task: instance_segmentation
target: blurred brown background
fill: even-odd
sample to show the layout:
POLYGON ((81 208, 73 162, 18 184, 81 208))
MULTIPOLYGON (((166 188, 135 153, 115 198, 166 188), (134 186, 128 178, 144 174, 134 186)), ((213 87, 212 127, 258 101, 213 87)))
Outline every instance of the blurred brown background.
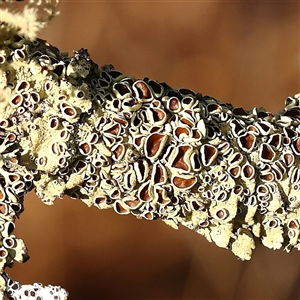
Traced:
MULTIPOLYGON (((283 109, 285 97, 300 92, 299 75, 299 43, 300 5, 298 1, 204 1, 61 1, 61 14, 39 35, 62 50, 70 52, 83 47, 88 48, 93 60, 101 65, 110 63, 125 74, 140 77, 147 77, 166 82, 175 88, 186 87, 248 109, 254 106, 263 106, 273 112, 283 109)), ((16 234, 26 241, 31 258, 25 265, 16 264, 9 274, 23 283, 41 282, 62 285, 70 292, 70 300, 95 299, 300 299, 300 263, 298 250, 286 255, 282 250, 272 251, 258 244, 251 261, 241 262, 230 252, 207 242, 204 238, 182 227, 178 232, 159 221, 136 220, 133 216, 118 216, 112 211, 100 211, 95 208, 88 209, 83 203, 69 199, 57 200, 54 206, 48 207, 42 204, 34 194, 29 194, 25 202, 26 211, 17 222, 16 234)))

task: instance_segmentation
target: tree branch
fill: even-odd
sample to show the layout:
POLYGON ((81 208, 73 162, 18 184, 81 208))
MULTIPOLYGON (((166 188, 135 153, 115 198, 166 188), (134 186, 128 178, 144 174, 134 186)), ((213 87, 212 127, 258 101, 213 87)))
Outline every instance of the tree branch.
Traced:
POLYGON ((34 13, 27 14, 26 10, 18 15, 19 21, 15 23, 14 14, 7 10, 1 10, 0 45, 0 86, 1 90, 0 107, 0 226, 1 232, 0 263, 2 278, 0 285, 2 296, 5 290, 11 300, 37 289, 32 299, 54 292, 64 300, 68 295, 61 287, 23 286, 9 278, 4 269, 12 266, 14 261, 24 262, 29 258, 24 242, 13 235, 15 218, 22 213, 24 195, 33 189, 45 204, 52 205, 55 199, 66 195, 102 209, 112 208, 120 215, 130 214, 149 220, 160 219, 174 228, 181 224, 195 231, 220 247, 229 248, 242 260, 249 260, 255 247, 254 236, 270 249, 299 250, 300 204, 299 192, 300 178, 299 95, 287 98, 284 110, 274 115, 261 108, 246 111, 221 102, 209 96, 203 96, 188 89, 174 89, 167 85, 148 78, 140 79, 124 75, 109 65, 99 67, 91 60, 86 48, 75 51, 73 57, 66 57, 57 49, 45 41, 34 37, 40 22, 34 13), (20 22, 27 24, 27 33, 20 22))

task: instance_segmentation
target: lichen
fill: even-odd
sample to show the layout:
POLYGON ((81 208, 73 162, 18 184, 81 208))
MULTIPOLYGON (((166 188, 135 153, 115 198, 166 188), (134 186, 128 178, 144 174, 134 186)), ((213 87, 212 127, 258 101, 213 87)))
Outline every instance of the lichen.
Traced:
MULTIPOLYGON (((256 236, 267 248, 290 251, 294 248, 300 249, 300 199, 299 195, 300 181, 300 139, 299 135, 300 113, 300 94, 287 98, 284 110, 275 115, 260 108, 245 110, 186 89, 174 89, 167 85, 148 78, 140 79, 124 75, 109 65, 100 67, 91 60, 86 49, 75 51, 72 57, 65 56, 59 50, 43 40, 22 32, 18 24, 6 20, 3 14, 1 31, 6 33, 0 41, 0 86, 2 93, 0 100, 0 271, 0 293, 6 292, 11 300, 28 293, 32 288, 12 281, 4 271, 5 267, 11 267, 14 261, 23 262, 29 258, 24 242, 13 235, 15 218, 22 214, 24 195, 33 189, 45 204, 52 205, 56 198, 66 195, 102 209, 113 208, 117 214, 132 214, 139 218, 150 220, 160 219, 175 229, 181 224, 195 231, 220 247, 229 248, 242 260, 250 260, 256 236)), ((66 295, 64 289, 49 287, 63 299, 66 295)), ((47 288, 39 287, 35 297, 48 293, 47 288)), ((27 18, 26 9, 21 18, 27 18)))
MULTIPOLYGON (((68 296, 67 292, 59 286, 54 286, 50 285, 44 286, 40 283, 35 283, 32 285, 22 285, 18 282, 13 280, 5 273, 4 275, 6 286, 6 293, 9 299, 34 299, 38 300, 43 299, 51 299, 66 300, 68 296)), ((4 280, 1 276, 2 281, 4 280)))

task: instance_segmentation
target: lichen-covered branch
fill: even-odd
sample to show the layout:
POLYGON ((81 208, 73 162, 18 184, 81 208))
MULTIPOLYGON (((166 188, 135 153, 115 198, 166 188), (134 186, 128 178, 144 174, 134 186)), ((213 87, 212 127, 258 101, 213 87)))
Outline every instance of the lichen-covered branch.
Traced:
POLYGON ((18 282, 14 281, 9 277, 7 273, 3 273, 1 278, 5 280, 6 288, 6 294, 9 299, 32 299, 41 300, 46 299, 65 300, 67 299, 68 293, 62 288, 58 286, 54 286, 50 285, 44 286, 39 283, 35 283, 31 285, 22 285, 18 282))
MULTIPOLYGON (((211 97, 195 93, 188 89, 174 89, 167 85, 148 78, 138 79, 124 75, 109 65, 100 67, 92 61, 86 49, 75 51, 73 57, 64 57, 60 51, 43 40, 20 35, 17 31, 9 29, 2 20, 1 32, 6 29, 7 37, 0 40, 0 86, 1 90, 0 111, 0 271, 3 275, 1 287, 2 293, 7 285, 9 299, 17 299, 29 289, 12 282, 3 271, 13 265, 13 261, 24 262, 29 258, 24 242, 13 235, 15 218, 23 211, 23 197, 29 191, 34 189, 43 202, 50 205, 58 197, 66 195, 102 209, 113 208, 119 215, 132 214, 139 218, 150 220, 160 219, 176 229, 181 224, 195 231, 220 247, 231 249, 233 253, 243 260, 249 260, 255 247, 254 236, 269 248, 290 251, 294 248, 300 249, 300 196, 300 147, 299 126, 300 112, 299 95, 287 98, 284 110, 274 115, 261 108, 246 111, 221 102, 211 97)), ((61 299, 67 296, 63 290, 57 289, 61 299)))

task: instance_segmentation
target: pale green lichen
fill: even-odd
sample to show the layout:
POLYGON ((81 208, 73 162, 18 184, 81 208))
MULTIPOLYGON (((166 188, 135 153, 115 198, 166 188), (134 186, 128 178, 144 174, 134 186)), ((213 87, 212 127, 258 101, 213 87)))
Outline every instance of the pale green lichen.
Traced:
POLYGON ((255 249, 255 244, 252 235, 248 229, 244 229, 240 228, 237 232, 235 241, 232 244, 232 252, 243 260, 248 260, 250 259, 252 254, 252 250, 255 249))
MULTIPOLYGON (((12 13, 5 11, 0 32, 5 33, 0 40, 0 87, 2 91, 0 101, 0 227, 1 240, 0 251, 1 292, 6 291, 10 299, 16 299, 35 287, 16 284, 4 272, 4 268, 13 266, 13 261, 24 262, 29 258, 24 242, 12 235, 15 219, 23 210, 23 197, 33 188, 44 203, 51 205, 57 197, 66 195, 102 209, 112 208, 119 214, 131 214, 148 220, 161 219, 175 229, 181 224, 195 231, 220 247, 231 249, 233 253, 243 260, 250 260, 256 236, 267 248, 290 251, 294 248, 300 249, 300 199, 299 195, 300 181, 300 139, 298 130, 300 115, 299 95, 286 99, 286 108, 275 116, 261 108, 246 111, 221 102, 209 96, 203 96, 187 89, 176 90, 163 83, 148 79, 139 80, 124 75, 110 65, 99 67, 92 61, 85 49, 75 51, 73 57, 68 57, 42 39, 34 39, 34 33, 21 35, 20 27, 4 16, 12 13)), ((39 287, 36 296, 47 295, 49 289, 59 293, 62 299, 66 298, 65 290, 53 287, 39 287)), ((25 12, 17 14, 29 22, 39 22, 34 13, 29 19, 25 12)), ((33 0, 28 8, 33 9, 33 0)))
MULTIPOLYGON (((28 3, 21 12, 16 10, 13 10, 12 7, 8 8, 2 8, 0 12, 0 33, 1 31, 0 40, 2 45, 6 45, 13 35, 20 35, 24 36, 32 41, 36 38, 38 32, 43 28, 58 14, 57 7, 59 0, 29 0, 28 3), (47 15, 43 18, 39 17, 40 10, 44 11, 47 15)), ((4 4, 12 4, 17 1, 11 0, 1 0, 0 4, 6 3, 4 4)), ((11 46, 19 46, 18 42, 14 41, 11 46)))
POLYGON ((1 280, 0 285, 2 284, 6 285, 6 294, 9 299, 29 299, 27 300, 36 299, 38 300, 43 299, 47 299, 66 300, 68 296, 67 292, 59 286, 54 286, 50 285, 44 286, 39 283, 35 283, 32 285, 20 285, 20 282, 14 281, 5 273, 1 280))

